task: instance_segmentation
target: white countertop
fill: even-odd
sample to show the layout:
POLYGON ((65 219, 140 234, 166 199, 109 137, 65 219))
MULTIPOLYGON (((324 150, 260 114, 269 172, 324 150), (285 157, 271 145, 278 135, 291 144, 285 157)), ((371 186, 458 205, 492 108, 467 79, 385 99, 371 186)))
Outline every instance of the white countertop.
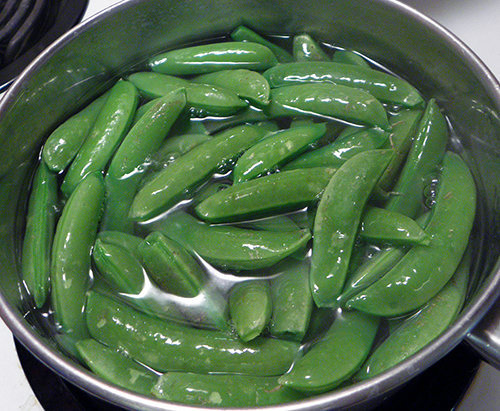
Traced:
MULTIPOLYGON (((496 76, 500 79, 500 0, 461 0, 449 1, 427 0, 404 0, 403 2, 431 17, 455 34, 471 48, 485 63, 496 76)), ((13 338, 7 327, 0 320, 0 361, 3 370, 0 374, 0 397, 2 401, 1 409, 7 411, 43 411, 30 388, 25 378, 14 350, 13 338)), ((471 387, 459 407, 457 411, 490 411, 500 409, 500 372, 483 363, 471 387)), ((89 17, 99 11, 117 2, 116 0, 91 0, 85 17, 89 17)))

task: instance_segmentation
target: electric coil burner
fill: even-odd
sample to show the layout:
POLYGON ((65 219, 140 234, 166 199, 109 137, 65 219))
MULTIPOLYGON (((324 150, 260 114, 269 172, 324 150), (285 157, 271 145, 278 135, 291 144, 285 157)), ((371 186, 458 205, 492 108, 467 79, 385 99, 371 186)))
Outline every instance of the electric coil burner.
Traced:
POLYGON ((0 0, 0 92, 5 90, 12 80, 23 71, 26 66, 38 56, 45 48, 80 21, 87 7, 88 0, 0 0))

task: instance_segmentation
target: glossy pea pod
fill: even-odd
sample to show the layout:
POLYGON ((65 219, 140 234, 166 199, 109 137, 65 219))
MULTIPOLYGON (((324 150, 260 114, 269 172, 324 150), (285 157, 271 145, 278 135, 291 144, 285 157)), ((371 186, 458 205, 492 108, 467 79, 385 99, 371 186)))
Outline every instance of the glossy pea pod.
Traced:
POLYGON ((317 167, 339 167, 349 159, 360 153, 365 151, 378 149, 384 146, 389 138, 389 133, 376 129, 358 129, 355 131, 350 128, 346 128, 332 143, 305 153, 299 156, 286 164, 282 169, 287 170, 317 167))
POLYGON ((90 370, 105 380, 124 388, 145 395, 150 395, 152 389, 158 381, 159 376, 154 372, 113 349, 111 349, 91 339, 77 341, 76 347, 81 357, 90 370))
POLYGON ((105 93, 80 111, 65 121, 51 133, 44 145, 42 152, 42 159, 50 170, 56 172, 62 172, 71 162, 77 154, 91 130, 99 114, 105 103, 109 93, 105 93))
POLYGON ((279 117, 299 115, 305 115, 331 118, 352 123, 358 125, 381 128, 387 130, 389 125, 386 111, 380 101, 365 91, 360 89, 328 83, 310 83, 302 84, 288 85, 271 90, 271 103, 263 110, 269 117, 279 117))
POLYGON ((172 125, 186 105, 186 95, 184 90, 180 89, 168 94, 162 98, 136 123, 125 137, 113 158, 109 166, 105 179, 107 197, 102 225, 103 229, 121 231, 133 233, 133 221, 128 218, 129 211, 140 181, 146 170, 146 161, 159 147, 167 135, 172 125))
POLYGON ((350 64, 346 64, 330 62, 296 62, 276 66, 268 70, 264 74, 272 88, 308 83, 329 83, 363 90, 369 93, 382 102, 405 107, 413 107, 422 105, 424 101, 416 89, 404 80, 381 71, 350 64))
POLYGON ((239 270, 252 270, 270 267, 303 248, 311 238, 311 233, 307 229, 283 232, 260 231, 229 226, 212 226, 204 223, 184 212, 175 212, 160 223, 159 230, 211 264, 217 267, 239 270))
POLYGON ((241 340, 246 342, 252 340, 262 334, 265 329, 268 325, 272 314, 272 302, 269 282, 266 280, 248 280, 234 286, 229 295, 229 310, 231 321, 236 332, 241 340))
POLYGON ((329 57, 321 47, 309 34, 304 33, 294 36, 293 41, 293 56, 295 61, 330 61, 329 57))
POLYGON ((44 305, 48 295, 50 287, 51 252, 55 225, 58 199, 57 182, 56 175, 51 172, 43 162, 39 164, 34 178, 28 208, 22 255, 22 278, 39 309, 44 305))
POLYGON ((271 217, 245 222, 239 223, 238 226, 244 228, 250 228, 258 230, 271 231, 293 231, 301 229, 292 219, 285 215, 277 215, 271 217))
POLYGON ((452 276, 461 260, 467 245, 474 221, 476 202, 476 190, 472 176, 466 164, 457 154, 447 152, 444 158, 433 215, 425 231, 432 240, 428 246, 415 246, 403 257, 399 263, 379 280, 348 301, 346 305, 364 312, 384 316, 393 316, 405 314, 419 308, 440 291, 452 276))
POLYGON ((224 88, 235 93, 240 97, 247 100, 258 107, 263 107, 269 104, 270 94, 270 87, 266 79, 259 72, 243 69, 235 70, 224 70, 206 74, 195 77, 191 81, 195 83, 206 84, 224 88))
POLYGON ((134 359, 160 372, 173 371, 185 371, 205 374, 210 373, 238 373, 257 376, 270 376, 282 374, 289 368, 300 347, 296 343, 259 337, 247 344, 227 333, 217 331, 203 330, 149 317, 125 305, 95 293, 89 293, 86 314, 88 327, 93 338, 110 347, 126 351, 134 359))
POLYGON ((137 257, 139 256, 138 247, 142 243, 142 238, 134 235, 118 231, 100 231, 97 235, 97 239, 101 241, 106 243, 111 244, 122 247, 130 253, 137 257))
POLYGON ((332 177, 321 198, 314 222, 314 233, 313 250, 311 262, 311 287, 316 305, 323 307, 336 305, 336 300, 343 288, 346 277, 352 250, 365 205, 378 180, 384 171, 393 155, 392 151, 386 150, 374 150, 361 153, 347 161, 332 177))
POLYGON ((314 303, 309 284, 309 264, 307 260, 303 261, 288 263, 280 274, 271 280, 271 290, 273 310, 270 326, 270 333, 278 338, 289 339, 295 341, 302 341, 308 329, 314 303))
POLYGON ((360 55, 350 50, 336 50, 333 55, 331 61, 337 63, 348 64, 366 68, 370 68, 369 63, 360 55))
POLYGON ((333 324, 323 338, 315 344, 311 348, 304 356, 295 362, 291 370, 278 379, 280 384, 301 392, 316 394, 328 391, 336 387, 354 375, 364 362, 369 354, 377 332, 380 320, 378 318, 354 311, 348 312, 344 311, 335 318, 333 324))
POLYGON ((152 72, 138 72, 128 76, 128 80, 136 86, 144 97, 151 99, 156 99, 172 92, 180 88, 185 89, 186 93, 187 104, 192 110, 192 115, 197 117, 212 116, 231 116, 249 105, 234 92, 218 86, 202 84, 194 84, 187 80, 164 74, 152 72))
POLYGON ((261 218, 300 209, 317 203, 336 170, 331 168, 313 168, 306 170, 292 170, 273 174, 231 186, 212 195, 196 206, 195 210, 197 215, 204 220, 213 223, 242 221, 261 218))
POLYGON ((256 127, 246 125, 233 128, 222 132, 210 140, 194 148, 156 175, 156 177, 139 190, 131 206, 129 216, 135 221, 144 221, 156 216, 162 212, 168 209, 187 196, 187 193, 196 189, 209 179, 215 172, 219 171, 242 152, 263 138, 266 132, 256 127))
POLYGON ((293 390, 282 386, 278 383, 278 377, 255 377, 243 375, 206 375, 190 373, 170 372, 160 377, 152 392, 155 397, 169 401, 198 406, 209 407, 249 407, 274 405, 302 399, 304 395, 293 390))
POLYGON ((396 211, 413 218, 418 212, 422 205, 424 194, 424 187, 427 185, 429 176, 437 171, 438 166, 441 164, 448 142, 448 129, 446 121, 435 101, 431 99, 428 104, 418 126, 417 134, 414 140, 400 175, 392 190, 393 194, 384 207, 391 211, 396 211))
POLYGON ((457 316, 463 305, 466 294, 471 263, 470 258, 470 253, 466 253, 452 278, 440 292, 434 297, 416 314, 407 319, 380 345, 370 356, 359 372, 355 376, 355 380, 363 380, 377 375, 394 366, 422 349, 445 331, 457 316))
POLYGON ((237 161, 233 169, 233 180, 235 184, 250 180, 264 174, 274 171, 292 158, 297 156, 303 152, 325 134, 326 130, 325 124, 313 124, 304 126, 294 127, 280 131, 267 137, 245 151, 237 161))
POLYGON ((64 207, 56 229, 52 250, 51 282, 52 290, 51 297, 55 320, 60 326, 62 332, 73 336, 77 339, 86 338, 88 334, 83 313, 83 307, 85 303, 85 296, 90 284, 90 277, 89 273, 91 258, 91 249, 94 243, 98 226, 102 212, 105 192, 102 177, 95 173, 87 176, 77 185, 64 207))
POLYGON ((287 51, 281 47, 270 41, 261 36, 252 30, 244 26, 238 26, 234 31, 230 33, 230 37, 235 41, 242 42, 252 42, 260 44, 268 48, 272 51, 276 58, 278 62, 283 63, 288 62, 292 62, 293 58, 291 54, 287 51))
POLYGON ((138 93, 136 88, 131 83, 120 80, 113 86, 105 103, 98 116, 91 132, 71 164, 61 186, 61 190, 67 195, 71 193, 79 182, 90 173, 103 171, 117 148, 129 130, 138 104, 138 93))
POLYGON ((162 53, 149 60, 149 66, 153 71, 164 74, 173 75, 192 75, 203 74, 228 69, 246 69, 260 71, 265 70, 277 64, 276 58, 272 51, 267 47, 254 42, 227 42, 223 43, 215 43, 178 49, 162 53))

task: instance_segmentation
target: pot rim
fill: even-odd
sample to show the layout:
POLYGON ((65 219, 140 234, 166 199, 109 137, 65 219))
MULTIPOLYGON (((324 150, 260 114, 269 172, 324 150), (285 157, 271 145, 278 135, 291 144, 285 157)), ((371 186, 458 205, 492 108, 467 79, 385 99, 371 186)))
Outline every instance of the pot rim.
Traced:
MULTIPOLYGON (((497 262, 492 272, 484 282, 476 296, 448 330, 416 354, 386 372, 365 381, 354 384, 347 387, 299 401, 267 407, 246 408, 250 411, 269 409, 282 411, 323 410, 353 406, 396 388, 427 368, 437 361, 462 341, 488 311, 500 294, 500 262, 497 262)), ((158 400, 120 388, 103 380, 83 367, 69 360, 62 354, 43 342, 38 335, 23 317, 17 308, 10 305, 0 293, 0 315, 18 340, 41 361, 65 379, 88 392, 107 401, 128 409, 150 411, 172 411, 213 410, 213 408, 195 407, 158 400)), ((468 67, 485 88, 496 107, 500 109, 500 83, 475 53, 457 37, 437 22, 411 7, 396 0, 377 0, 421 24, 426 29, 437 35, 467 63, 468 67)), ((7 107, 15 102, 16 97, 36 72, 38 67, 42 65, 74 38, 112 15, 147 0, 122 0, 77 25, 41 53, 12 84, 0 101, 0 122, 7 107)))

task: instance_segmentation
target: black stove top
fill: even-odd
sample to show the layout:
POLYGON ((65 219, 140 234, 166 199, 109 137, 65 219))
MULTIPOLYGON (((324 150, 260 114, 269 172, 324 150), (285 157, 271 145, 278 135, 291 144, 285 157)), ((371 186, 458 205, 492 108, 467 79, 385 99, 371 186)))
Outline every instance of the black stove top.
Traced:
MULTIPOLYGON (((481 362, 476 353, 463 343, 457 347, 437 363, 411 381, 373 411, 451 411, 458 405, 474 378, 481 362)), ((67 382, 41 363, 20 344, 16 340, 16 346, 20 361, 29 382, 44 410, 49 411, 126 411, 121 408, 100 400, 67 382)))

